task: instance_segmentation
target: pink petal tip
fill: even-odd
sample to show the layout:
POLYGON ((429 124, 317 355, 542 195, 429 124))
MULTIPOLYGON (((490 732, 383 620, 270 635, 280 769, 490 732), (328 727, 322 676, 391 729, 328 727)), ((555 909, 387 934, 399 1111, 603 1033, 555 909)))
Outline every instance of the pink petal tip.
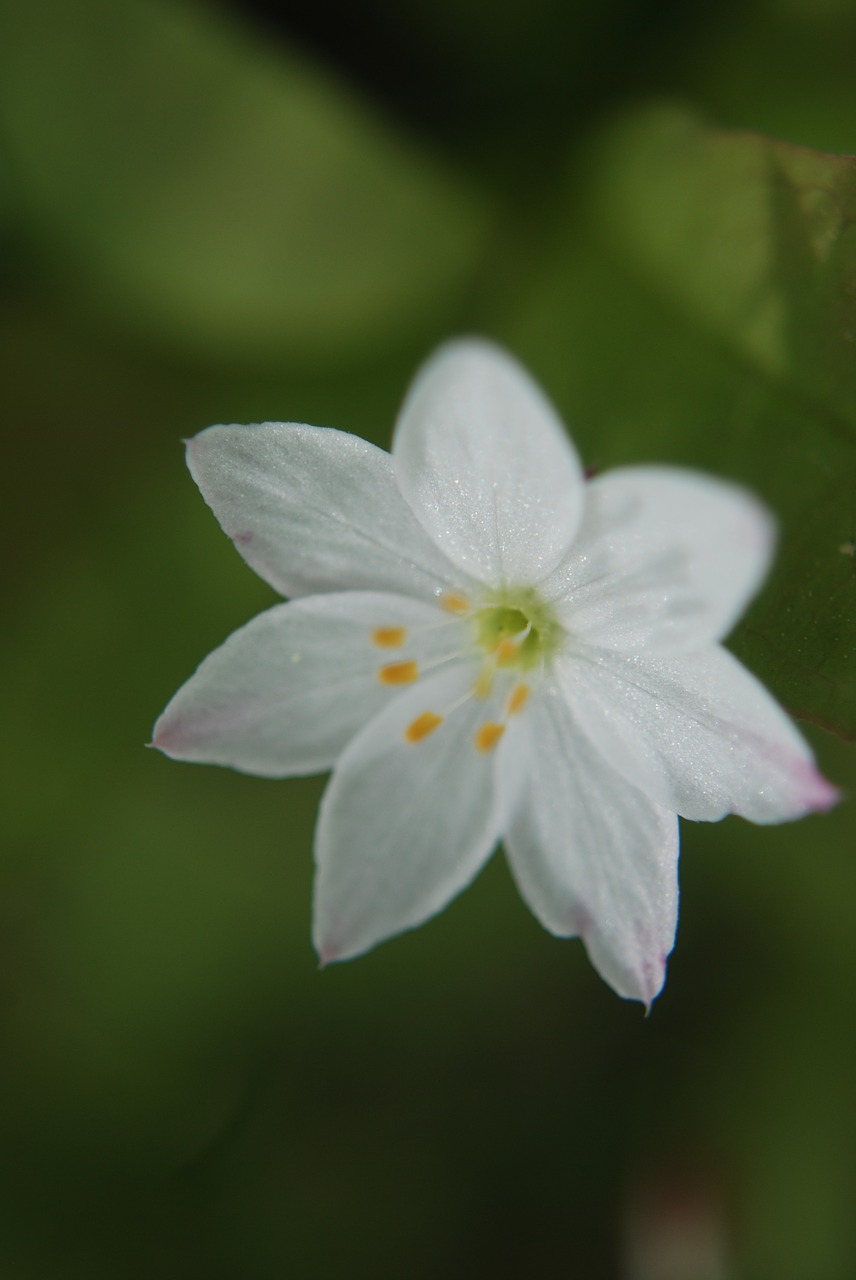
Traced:
POLYGON ((341 951, 333 944, 324 945, 319 943, 315 947, 319 962, 319 968, 323 970, 341 959, 341 951))
POLYGON ((798 772, 798 780, 802 804, 808 812, 827 812, 842 800, 842 792, 832 784, 809 762, 801 763, 798 772))

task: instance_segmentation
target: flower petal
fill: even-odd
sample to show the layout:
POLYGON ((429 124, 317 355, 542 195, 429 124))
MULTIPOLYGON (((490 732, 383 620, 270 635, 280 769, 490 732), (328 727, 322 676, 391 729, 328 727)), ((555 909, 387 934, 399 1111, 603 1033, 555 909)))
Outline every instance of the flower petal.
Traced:
POLYGON ((485 342, 461 341, 442 347, 417 376, 398 419, 392 447, 395 471, 401 490, 438 546, 461 569, 493 586, 531 582, 549 572, 564 555, 580 522, 584 489, 579 461, 563 427, 550 404, 522 368, 502 351, 485 342))
POLYGON ((174 758, 232 766, 250 773, 273 777, 316 773, 330 768, 354 735, 400 691, 400 685, 379 679, 381 668, 396 667, 411 679, 410 663, 442 658, 458 651, 466 640, 463 623, 444 615, 435 607, 392 594, 352 592, 310 597, 279 605, 254 618, 205 659, 195 673, 175 695, 155 726, 152 744, 174 758), (372 640, 378 630, 387 634, 404 628, 407 634, 394 652, 372 640))
POLYGON ((582 936, 592 963, 607 983, 625 998, 637 999, 649 1006, 663 985, 667 957, 673 947, 677 918, 678 825, 676 815, 654 804, 615 773, 578 730, 560 693, 553 688, 534 698, 529 719, 532 764, 526 797, 513 819, 506 840, 508 859, 522 896, 546 929, 560 936, 582 936))
POLYGON ((393 591, 430 600, 441 586, 467 587, 466 578, 444 558, 423 530, 397 488, 389 455, 358 437, 339 431, 291 423, 269 423, 246 426, 214 426, 188 441, 188 466, 207 503, 248 564, 286 597, 361 588, 393 591))
POLYGON ((499 836, 504 811, 494 782, 498 756, 513 746, 513 730, 493 750, 479 751, 474 742, 491 709, 482 698, 460 701, 472 687, 479 668, 471 664, 433 678, 401 695, 350 744, 338 765, 323 798, 316 832, 315 945, 323 963, 355 956, 388 937, 419 924, 439 911, 471 881, 488 857, 499 836), (430 715, 445 718, 417 741, 406 741, 407 728, 431 725, 430 715))
POLYGON ((567 628, 591 643, 618 649, 683 649, 721 638, 731 629, 767 573, 774 542, 772 518, 754 497, 737 487, 693 472, 659 467, 636 467, 610 472, 588 484, 584 521, 569 556, 542 587, 545 597, 554 599, 567 628))
POLYGON ((735 657, 717 645, 698 652, 663 656, 621 654, 607 650, 581 649, 561 663, 557 674, 573 714, 592 741, 617 770, 653 800, 687 818, 716 821, 731 811, 758 823, 774 823, 831 807, 839 794, 817 771, 809 748, 781 708, 735 657))

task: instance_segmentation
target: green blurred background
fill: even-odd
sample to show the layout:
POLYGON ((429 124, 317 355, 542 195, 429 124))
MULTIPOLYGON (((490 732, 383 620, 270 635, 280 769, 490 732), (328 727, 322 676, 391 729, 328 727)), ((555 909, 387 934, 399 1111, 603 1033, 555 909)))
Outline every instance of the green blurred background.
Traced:
POLYGON ((783 524, 779 567, 733 645, 807 727, 826 774, 852 792, 856 727, 856 239, 856 77, 856 11, 847 0, 747 0, 702 8, 667 0, 370 0, 259 7, 166 0, 7 0, 0 10, 0 263, 5 443, 4 846, 0 875, 0 1274, 4 1277, 488 1277, 550 1274, 596 1280, 845 1280, 856 1273, 855 874, 852 805, 786 828, 684 825, 681 928, 667 986, 648 1020, 599 982, 580 947, 544 935, 516 897, 501 857, 434 923, 321 975, 309 942, 312 827, 323 780, 278 783, 176 764, 143 749, 156 714, 201 657, 272 598, 221 535, 184 469, 180 439, 213 422, 294 419, 352 430, 385 446, 407 379, 435 343, 457 332, 484 332, 511 346, 546 385, 592 466, 655 459, 708 467, 760 490, 783 524))

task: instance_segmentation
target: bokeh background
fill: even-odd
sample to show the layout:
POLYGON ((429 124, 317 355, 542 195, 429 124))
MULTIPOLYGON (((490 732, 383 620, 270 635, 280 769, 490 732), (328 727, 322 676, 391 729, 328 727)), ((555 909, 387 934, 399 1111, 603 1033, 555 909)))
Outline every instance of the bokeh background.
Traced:
POLYGON ((856 929, 853 805, 783 828, 684 825, 681 926, 666 989, 648 1019, 601 984, 578 945, 548 938, 519 903, 501 857, 434 923, 321 975, 309 943, 312 827, 324 779, 278 783, 173 763, 143 748, 157 713, 203 655, 273 598, 223 538, 184 469, 180 439, 213 422, 294 419, 351 430, 386 446, 406 381, 435 343, 457 332, 483 332, 509 345, 546 385, 592 467, 650 459, 709 467, 761 491, 783 525, 779 568, 732 644, 806 725, 826 774, 852 793, 856 728, 856 163, 856 11, 847 0, 744 0, 700 7, 669 0, 318 0, 271 7, 159 0, 7 0, 0 11, 0 236, 4 446, 3 853, 0 869, 0 1276, 18 1278, 566 1276, 594 1280, 839 1280, 856 1274, 856 929))

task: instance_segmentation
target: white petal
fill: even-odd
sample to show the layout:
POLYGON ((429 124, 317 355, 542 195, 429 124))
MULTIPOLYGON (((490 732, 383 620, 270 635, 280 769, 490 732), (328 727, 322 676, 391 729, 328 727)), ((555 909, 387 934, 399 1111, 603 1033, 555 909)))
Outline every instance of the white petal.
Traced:
POLYGON ((562 696, 553 689, 534 698, 528 728, 531 736, 532 766, 526 798, 512 821, 506 844, 510 865, 524 899, 545 928, 560 936, 582 936, 592 963, 619 995, 651 1004, 663 985, 667 958, 673 946, 677 919, 678 822, 676 816, 651 802, 610 768, 575 726, 562 696))
POLYGON ((421 371, 408 394, 395 431, 393 449, 395 471, 401 490, 439 547, 459 568, 491 585, 532 583, 553 568, 566 552, 580 521, 584 489, 578 458, 555 411, 521 367, 502 351, 484 342, 462 341, 444 346, 421 371))
POLYGON ((838 794, 818 773, 808 747, 787 716, 755 678, 731 654, 717 645, 698 652, 660 657, 581 649, 561 662, 557 673, 573 713, 584 730, 614 767, 657 802, 689 818, 716 821, 731 811, 758 823, 778 822, 832 806, 838 794))
POLYGON ((584 519, 576 541, 565 561, 541 588, 546 598, 555 598, 563 623, 591 643, 622 649, 682 649, 724 637, 762 583, 769 565, 774 539, 771 517, 753 496, 733 485, 692 472, 658 467, 638 467, 610 472, 588 484, 584 519))
POLYGON ((392 591, 429 599, 444 585, 466 588, 466 579, 437 550, 398 491, 389 454, 355 436, 343 432, 292 423, 267 423, 259 425, 211 427, 188 442, 188 466, 207 502, 247 563, 286 597, 361 588, 392 591))
POLYGON ((409 660, 425 661, 453 654, 466 642, 463 624, 429 605, 392 594, 352 592, 311 597, 279 605, 256 617, 207 657, 171 701, 154 728, 153 744, 173 758, 233 766, 246 772, 273 777, 314 773, 329 769, 355 734, 401 690, 381 683, 377 673, 383 665, 409 660), (407 643, 395 651, 378 647, 372 640, 373 630, 384 627, 407 627, 407 643))
POLYGON ((498 838, 505 810, 494 783, 498 756, 513 746, 511 731, 493 752, 477 751, 475 734, 492 712, 484 699, 471 698, 451 711, 432 734, 413 744, 405 740, 405 729, 427 711, 442 715, 470 689, 479 668, 472 667, 438 676, 403 694, 353 741, 338 764, 323 799, 316 833, 315 946, 323 962, 345 959, 365 951, 386 938, 423 922, 441 909, 468 884, 487 859, 498 838))

